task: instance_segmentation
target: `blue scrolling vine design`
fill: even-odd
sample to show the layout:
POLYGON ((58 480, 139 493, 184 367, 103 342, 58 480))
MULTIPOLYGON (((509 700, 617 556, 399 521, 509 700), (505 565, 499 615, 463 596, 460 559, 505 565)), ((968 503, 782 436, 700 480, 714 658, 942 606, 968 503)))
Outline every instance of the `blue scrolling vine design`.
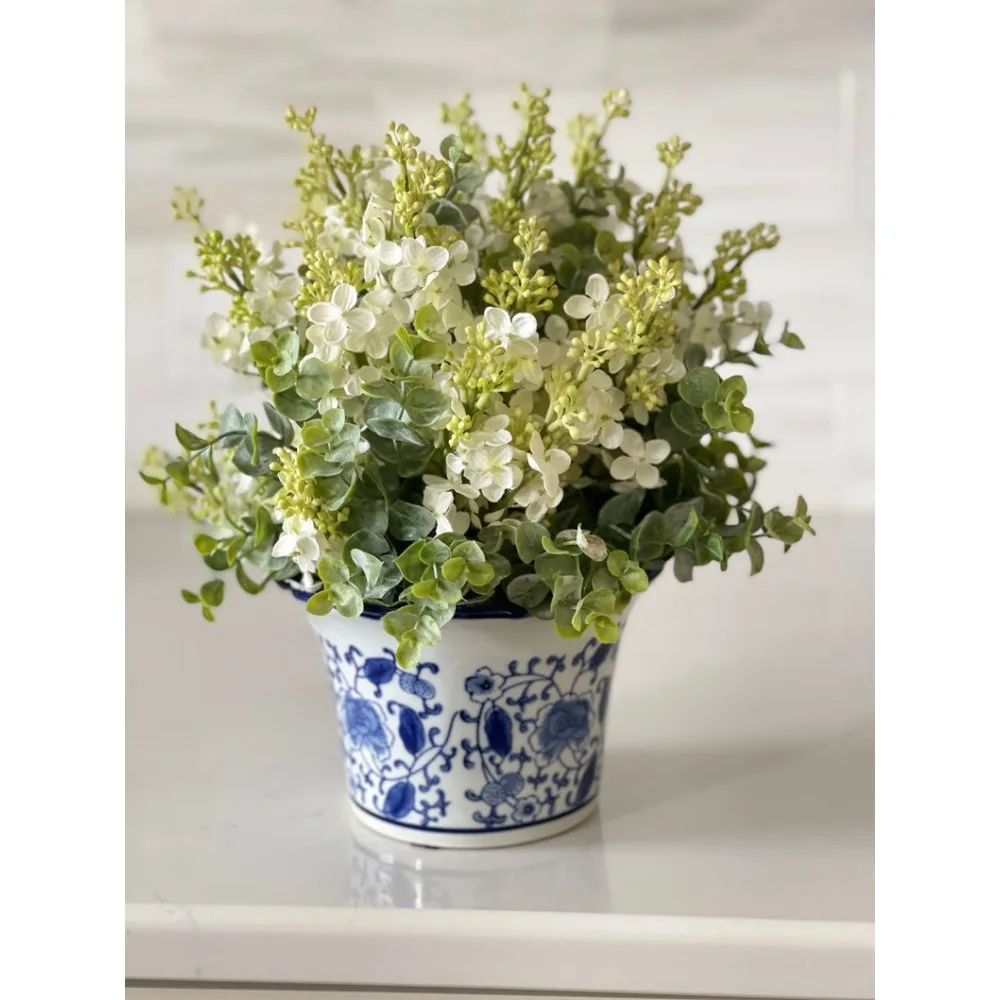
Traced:
POLYGON ((407 826, 458 831, 505 829, 548 821, 582 807, 597 794, 604 730, 615 648, 590 639, 575 656, 557 655, 510 661, 503 669, 483 665, 464 678, 463 685, 440 684, 453 692, 454 705, 438 692, 439 665, 425 661, 409 672, 398 668, 389 649, 371 657, 352 644, 344 650, 324 639, 324 652, 338 703, 349 793, 358 806, 378 816, 407 826))

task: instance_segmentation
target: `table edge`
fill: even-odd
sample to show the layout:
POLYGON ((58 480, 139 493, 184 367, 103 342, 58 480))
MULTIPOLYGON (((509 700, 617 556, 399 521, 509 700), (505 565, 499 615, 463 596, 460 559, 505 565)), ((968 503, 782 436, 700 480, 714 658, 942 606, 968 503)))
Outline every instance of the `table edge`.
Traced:
POLYGON ((447 910, 387 910, 367 908, 126 904, 126 979, 133 980, 300 985, 410 987, 481 990, 543 990, 620 993, 738 995, 748 997, 808 997, 817 1000, 870 1000, 874 995, 874 924, 869 922, 753 919, 648 915, 447 910))

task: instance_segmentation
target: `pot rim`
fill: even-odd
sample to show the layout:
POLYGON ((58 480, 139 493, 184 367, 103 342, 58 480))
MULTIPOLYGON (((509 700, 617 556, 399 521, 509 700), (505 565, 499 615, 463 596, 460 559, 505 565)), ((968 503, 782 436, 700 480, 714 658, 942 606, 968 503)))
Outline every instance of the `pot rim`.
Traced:
MULTIPOLYGON (((489 604, 462 604, 457 606, 453 618, 458 619, 507 619, 514 620, 532 617, 527 610, 507 602, 503 603, 494 602, 489 604)), ((360 617, 372 620, 381 620, 384 616, 402 605, 393 607, 374 605, 365 605, 360 617)), ((294 598, 302 602, 307 602, 314 592, 307 592, 293 586, 287 581, 278 581, 279 586, 291 593, 294 598)))
MULTIPOLYGON (((517 620, 533 617, 528 611, 508 601, 504 600, 480 604, 461 604, 456 607, 453 618, 471 620, 517 620)), ((365 605, 360 617, 372 620, 381 620, 384 616, 402 605, 391 607, 376 605, 365 605)), ((308 601, 315 591, 303 591, 286 580, 277 581, 278 586, 292 594, 296 599, 304 603, 308 601)), ((650 584, 659 576, 664 566, 646 568, 650 584)))

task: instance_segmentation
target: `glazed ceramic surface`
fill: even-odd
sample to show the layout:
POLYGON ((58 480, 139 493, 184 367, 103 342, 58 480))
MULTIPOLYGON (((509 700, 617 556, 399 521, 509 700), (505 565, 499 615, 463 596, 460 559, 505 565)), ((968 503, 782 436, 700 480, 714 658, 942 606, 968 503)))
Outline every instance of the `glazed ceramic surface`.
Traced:
POLYGON ((583 821, 597 800, 606 716, 616 647, 600 644, 590 633, 573 641, 559 638, 550 622, 526 618, 454 619, 443 629, 443 638, 412 671, 398 668, 380 620, 365 617, 347 620, 334 613, 310 620, 320 638, 337 703, 349 796, 358 819, 380 833, 418 844, 475 848, 514 844, 550 836, 583 821))

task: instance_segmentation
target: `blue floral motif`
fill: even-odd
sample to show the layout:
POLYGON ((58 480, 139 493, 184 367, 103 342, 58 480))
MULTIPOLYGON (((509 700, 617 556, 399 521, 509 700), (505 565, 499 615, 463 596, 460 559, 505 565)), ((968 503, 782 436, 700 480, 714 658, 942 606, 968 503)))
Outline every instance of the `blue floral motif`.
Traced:
POLYGON ((485 702, 493 699, 503 686, 503 677, 484 666, 479 669, 465 681, 465 688, 474 702, 485 702))
POLYGON ((582 747, 588 736, 590 725, 590 707, 587 701, 577 698, 558 701, 550 707, 532 737, 532 743, 537 749, 540 755, 550 760, 556 758, 566 749, 582 747))
POLYGON ((385 728, 379 711, 373 703, 352 695, 346 695, 343 701, 343 712, 344 724, 348 737, 356 748, 369 748, 379 760, 388 757, 392 739, 385 728))
POLYGON ((519 800, 518 800, 513 809, 511 817, 513 823, 521 825, 529 824, 536 820, 541 807, 538 798, 533 795, 529 795, 519 800))
POLYGON ((430 679, 441 672, 434 662, 419 663, 414 670, 401 670, 389 649, 342 647, 324 640, 327 665, 339 705, 349 795, 360 808, 399 825, 447 831, 507 829, 544 822, 572 812, 591 801, 598 794, 604 734, 604 719, 614 664, 614 649, 589 639, 575 655, 536 656, 524 661, 479 666, 461 680, 462 701, 452 702, 454 687, 446 684, 443 700, 430 679))

